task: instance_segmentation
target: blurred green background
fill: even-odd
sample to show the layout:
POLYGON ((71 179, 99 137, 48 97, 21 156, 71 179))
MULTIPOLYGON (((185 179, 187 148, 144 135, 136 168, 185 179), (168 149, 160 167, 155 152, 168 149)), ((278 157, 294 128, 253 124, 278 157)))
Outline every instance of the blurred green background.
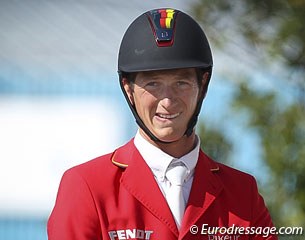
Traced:
MULTIPOLYGON (((299 0, 278 0, 262 1, 252 0, 234 1, 217 0, 213 1, 200 1, 192 7, 192 11, 204 27, 215 49, 225 55, 227 60, 215 66, 227 80, 232 81, 235 90, 229 106, 232 115, 238 116, 245 121, 240 123, 245 130, 242 134, 246 134, 250 130, 255 136, 259 149, 258 160, 262 163, 255 171, 264 171, 264 176, 259 177, 260 188, 273 218, 276 226, 305 226, 305 85, 305 1, 299 0)), ((208 142, 207 151, 217 159, 221 159, 225 162, 229 161, 234 164, 240 160, 230 154, 240 145, 233 142, 225 132, 217 131, 218 127, 213 125, 212 130, 202 122, 202 137, 208 142), (216 150, 213 146, 219 146, 216 150)), ((304 239, 304 236, 281 236, 281 239, 304 239)), ((252 161, 249 154, 249 161, 252 161)))

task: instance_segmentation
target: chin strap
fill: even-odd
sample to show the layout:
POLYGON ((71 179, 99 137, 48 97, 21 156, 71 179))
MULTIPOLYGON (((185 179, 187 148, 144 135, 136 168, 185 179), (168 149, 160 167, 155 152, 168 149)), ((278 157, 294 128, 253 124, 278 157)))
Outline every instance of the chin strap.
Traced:
POLYGON ((136 120, 136 122, 141 129, 155 142, 157 142, 167 144, 175 142, 176 141, 170 142, 166 142, 159 139, 152 133, 151 132, 146 126, 142 120, 139 116, 134 105, 133 105, 129 99, 129 98, 124 88, 122 78, 123 80, 123 77, 122 72, 118 71, 120 84, 121 89, 130 108, 136 120))

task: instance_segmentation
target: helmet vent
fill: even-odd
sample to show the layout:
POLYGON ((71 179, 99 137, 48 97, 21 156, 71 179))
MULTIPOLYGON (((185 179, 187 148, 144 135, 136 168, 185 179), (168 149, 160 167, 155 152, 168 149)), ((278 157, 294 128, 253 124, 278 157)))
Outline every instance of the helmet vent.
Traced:
POLYGON ((152 10, 147 13, 155 38, 157 45, 160 47, 172 46, 174 41, 174 35, 175 21, 178 11, 173 9, 154 9, 156 10, 152 10))

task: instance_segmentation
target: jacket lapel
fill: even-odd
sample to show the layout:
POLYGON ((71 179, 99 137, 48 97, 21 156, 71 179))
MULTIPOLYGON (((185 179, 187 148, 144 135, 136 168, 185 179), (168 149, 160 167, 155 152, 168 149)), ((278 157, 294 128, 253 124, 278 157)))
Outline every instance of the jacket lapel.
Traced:
POLYGON ((217 178, 217 173, 219 169, 218 165, 213 161, 208 158, 201 150, 200 152, 198 162, 196 166, 194 178, 190 195, 188 203, 185 212, 181 228, 181 233, 178 239, 182 239, 189 231, 190 227, 196 223, 214 201, 221 191, 223 187, 222 182, 217 178))
POLYGON ((112 162, 119 167, 126 168, 122 176, 121 180, 121 184, 144 206, 156 217, 172 231, 175 236, 178 237, 178 230, 176 224, 166 201, 151 171, 134 145, 133 140, 131 140, 128 144, 117 150, 114 154, 112 158, 112 162))

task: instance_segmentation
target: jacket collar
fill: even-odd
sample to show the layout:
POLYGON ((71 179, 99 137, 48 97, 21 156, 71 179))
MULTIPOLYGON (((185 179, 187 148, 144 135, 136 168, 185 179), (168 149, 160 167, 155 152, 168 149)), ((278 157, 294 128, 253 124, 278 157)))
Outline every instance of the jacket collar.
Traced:
POLYGON ((200 151, 198 162, 196 166, 194 178, 190 195, 183 219, 179 239, 180 239, 189 232, 190 227, 196 223, 202 216, 215 200, 222 190, 223 189, 223 185, 219 178, 218 174, 220 170, 219 165, 203 153, 203 151, 200 151))
POLYGON ((158 186, 151 171, 136 148, 132 139, 125 145, 114 152, 111 159, 112 163, 117 166, 125 169, 121 179, 122 185, 139 201, 156 217, 172 231, 174 235, 180 239, 189 232, 190 226, 196 223, 214 201, 221 191, 223 187, 222 183, 217 175, 220 170, 218 164, 209 158, 200 150, 198 162, 195 169, 195 173, 192 187, 188 203, 186 208, 181 227, 180 234, 179 233, 173 217, 165 199, 158 186))

